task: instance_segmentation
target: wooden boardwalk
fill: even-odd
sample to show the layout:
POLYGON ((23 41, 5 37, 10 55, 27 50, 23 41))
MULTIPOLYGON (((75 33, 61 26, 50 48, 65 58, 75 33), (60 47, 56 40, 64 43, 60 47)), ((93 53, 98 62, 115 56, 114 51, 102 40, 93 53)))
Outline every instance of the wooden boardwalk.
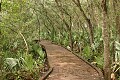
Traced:
POLYGON ((104 80, 101 72, 99 71, 98 71, 90 65, 84 61, 85 60, 79 58, 73 54, 71 54, 73 53, 60 46, 53 44, 49 41, 44 40, 40 42, 40 44, 44 45, 46 49, 47 54, 49 63, 52 68, 53 66, 53 70, 52 73, 48 76, 46 80, 104 80))

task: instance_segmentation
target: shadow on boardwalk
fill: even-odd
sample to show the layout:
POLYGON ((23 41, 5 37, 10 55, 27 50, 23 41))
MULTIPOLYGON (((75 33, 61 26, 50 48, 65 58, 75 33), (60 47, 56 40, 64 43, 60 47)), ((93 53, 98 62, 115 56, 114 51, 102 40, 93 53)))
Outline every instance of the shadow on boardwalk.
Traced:
POLYGON ((45 41, 41 41, 40 44, 44 45, 46 49, 47 54, 49 63, 52 68, 53 66, 53 70, 52 73, 48 76, 46 80, 104 80, 102 74, 98 72, 101 72, 99 71, 98 71, 90 65, 84 61, 85 60, 79 58, 73 54, 71 54, 73 53, 60 46, 53 44, 49 41, 43 40, 45 41))

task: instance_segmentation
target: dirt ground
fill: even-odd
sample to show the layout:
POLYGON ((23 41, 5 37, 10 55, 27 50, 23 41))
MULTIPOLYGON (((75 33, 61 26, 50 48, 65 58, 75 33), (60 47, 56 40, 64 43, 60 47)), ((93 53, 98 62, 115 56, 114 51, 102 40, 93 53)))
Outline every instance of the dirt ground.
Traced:
POLYGON ((48 60, 51 68, 52 66, 53 68, 53 69, 52 73, 48 76, 46 80, 103 80, 99 73, 91 66, 85 62, 81 59, 76 56, 69 51, 62 47, 51 43, 50 41, 44 41, 46 40, 42 41, 41 40, 40 44, 44 45, 46 49, 48 60))

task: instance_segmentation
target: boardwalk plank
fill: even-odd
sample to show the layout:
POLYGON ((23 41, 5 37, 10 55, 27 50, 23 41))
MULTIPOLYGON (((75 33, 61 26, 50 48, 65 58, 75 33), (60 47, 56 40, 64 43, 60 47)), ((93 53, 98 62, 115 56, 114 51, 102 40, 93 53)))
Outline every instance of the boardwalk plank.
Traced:
POLYGON ((48 77, 46 80, 102 80, 102 79, 99 73, 91 66, 85 62, 81 59, 80 59, 69 51, 62 47, 51 43, 50 41, 44 41, 46 40, 42 41, 41 40, 40 44, 44 45, 46 49, 47 54, 49 63, 51 67, 55 67, 53 69, 53 71, 48 77))

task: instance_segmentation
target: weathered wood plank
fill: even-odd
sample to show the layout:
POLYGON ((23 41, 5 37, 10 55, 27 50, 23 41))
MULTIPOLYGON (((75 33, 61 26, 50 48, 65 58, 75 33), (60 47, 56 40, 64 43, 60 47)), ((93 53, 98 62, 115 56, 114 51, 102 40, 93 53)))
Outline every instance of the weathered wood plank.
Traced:
POLYGON ((97 70, 91 66, 83 60, 79 58, 73 54, 71 54, 73 53, 60 46, 53 44, 49 41, 43 40, 45 41, 41 41, 40 44, 44 45, 46 49, 48 60, 51 67, 54 67, 52 73, 48 76, 46 80, 103 80, 102 76, 103 77, 102 75, 101 77, 101 73, 100 75, 97 70))

